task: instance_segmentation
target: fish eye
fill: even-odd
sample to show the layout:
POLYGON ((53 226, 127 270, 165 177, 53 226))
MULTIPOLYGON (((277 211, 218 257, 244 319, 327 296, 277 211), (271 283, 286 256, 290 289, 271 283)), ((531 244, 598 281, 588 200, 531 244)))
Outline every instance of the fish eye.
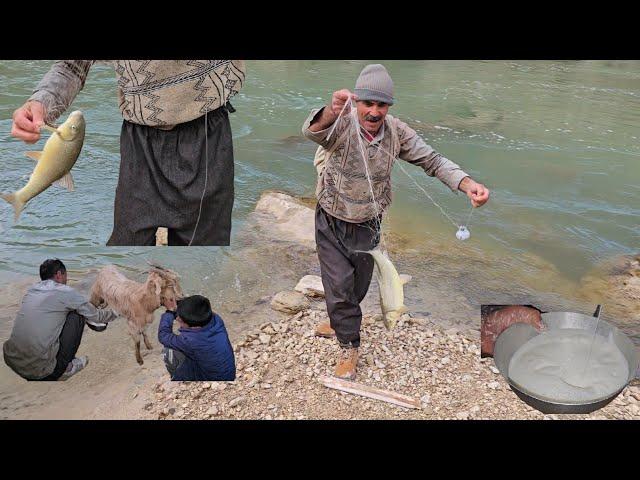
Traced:
POLYGON ((76 125, 72 125, 71 127, 74 131, 75 130, 77 129, 76 125))

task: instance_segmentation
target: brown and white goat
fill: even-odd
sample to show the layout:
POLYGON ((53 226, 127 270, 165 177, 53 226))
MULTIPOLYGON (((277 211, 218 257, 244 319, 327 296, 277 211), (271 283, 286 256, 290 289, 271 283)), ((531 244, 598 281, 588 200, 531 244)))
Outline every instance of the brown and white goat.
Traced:
POLYGON ((135 347, 135 354, 138 364, 142 365, 143 361, 140 351, 140 337, 143 337, 146 348, 150 350, 153 348, 146 334, 146 327, 153 322, 153 312, 159 308, 166 299, 182 299, 182 291, 176 273, 159 267, 152 267, 144 284, 128 279, 113 265, 107 265, 100 270, 92 287, 90 301, 95 306, 106 305, 120 315, 126 318, 129 332, 134 341, 135 347))

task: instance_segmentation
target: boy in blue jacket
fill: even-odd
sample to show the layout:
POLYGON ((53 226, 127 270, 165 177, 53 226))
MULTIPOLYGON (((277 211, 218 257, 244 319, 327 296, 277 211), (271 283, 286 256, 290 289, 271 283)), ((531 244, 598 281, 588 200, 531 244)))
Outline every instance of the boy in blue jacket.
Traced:
POLYGON ((158 334, 159 342, 164 345, 163 354, 166 367, 174 381, 235 381, 235 361, 234 354, 223 320, 212 311, 209 300, 205 297, 200 295, 194 295, 180 300, 172 305, 165 304, 167 310, 161 317, 158 334), (174 319, 180 324, 179 335, 175 335, 172 330, 174 319))

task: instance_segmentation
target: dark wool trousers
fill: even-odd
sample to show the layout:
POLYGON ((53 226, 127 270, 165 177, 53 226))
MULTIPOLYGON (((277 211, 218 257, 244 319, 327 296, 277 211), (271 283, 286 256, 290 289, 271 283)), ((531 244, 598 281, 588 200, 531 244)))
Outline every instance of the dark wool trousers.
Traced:
POLYGON ((373 249, 379 242, 378 220, 374 219, 364 223, 351 223, 340 220, 328 214, 318 204, 315 216, 315 230, 317 249, 321 270, 321 275, 331 327, 335 330, 337 338, 342 346, 358 347, 360 343, 360 331, 362 316, 360 304, 366 295, 371 282, 374 265, 373 258, 368 254, 355 252, 355 250, 367 251, 373 249))
POLYGON ((188 245, 193 235, 192 245, 209 246, 227 246, 230 242, 232 209, 234 200, 234 161, 231 129, 226 106, 206 113, 206 138, 205 133, 205 116, 177 125, 170 131, 124 121, 121 132, 121 158, 118 184, 116 189, 113 232, 106 245, 113 246, 152 246, 156 243, 155 234, 158 227, 168 228, 168 245, 188 245), (202 198, 202 209, 196 227, 202 198))
POLYGON ((48 376, 39 380, 43 381, 57 381, 65 371, 68 365, 75 357, 80 345, 85 325, 85 318, 74 311, 67 313, 66 320, 59 338, 59 349, 56 358, 56 365, 54 371, 48 376))

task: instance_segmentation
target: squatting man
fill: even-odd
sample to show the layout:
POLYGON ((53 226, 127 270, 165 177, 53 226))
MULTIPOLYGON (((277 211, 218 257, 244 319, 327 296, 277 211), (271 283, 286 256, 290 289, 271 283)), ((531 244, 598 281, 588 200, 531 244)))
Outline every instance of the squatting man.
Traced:
POLYGON ((330 322, 319 324, 315 333, 322 336, 336 336, 341 348, 334 374, 341 378, 355 380, 362 316, 360 305, 368 290, 372 277, 374 262, 369 254, 355 252, 372 250, 380 241, 380 222, 391 203, 391 171, 396 157, 422 168, 427 175, 437 178, 453 191, 463 191, 469 198, 474 208, 488 202, 490 191, 483 185, 476 182, 456 164, 438 153, 421 139, 415 131, 402 121, 388 114, 390 108, 394 103, 393 81, 383 65, 373 64, 365 67, 358 78, 353 93, 346 89, 334 91, 330 105, 312 111, 302 127, 304 136, 320 145, 315 162, 318 172, 316 194, 318 201, 315 214, 315 232, 318 255, 330 322), (347 102, 356 101, 358 125, 354 127, 347 102), (367 156, 367 168, 364 162, 359 144, 363 141, 367 156))

